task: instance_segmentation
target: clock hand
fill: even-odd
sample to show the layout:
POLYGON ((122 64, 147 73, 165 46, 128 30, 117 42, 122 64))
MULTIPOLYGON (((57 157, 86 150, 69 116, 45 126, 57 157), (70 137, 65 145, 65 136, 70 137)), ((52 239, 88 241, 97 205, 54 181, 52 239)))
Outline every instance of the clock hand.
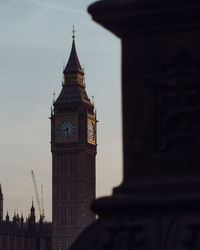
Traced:
POLYGON ((65 130, 67 135, 69 134, 69 128, 67 126, 65 130))

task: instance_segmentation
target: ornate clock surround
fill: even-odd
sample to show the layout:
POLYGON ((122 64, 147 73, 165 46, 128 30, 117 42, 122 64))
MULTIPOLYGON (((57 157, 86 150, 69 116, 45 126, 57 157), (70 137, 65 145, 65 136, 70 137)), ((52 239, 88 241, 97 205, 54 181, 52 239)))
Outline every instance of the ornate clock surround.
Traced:
POLYGON ((96 145, 96 117, 94 115, 88 114, 87 119, 87 141, 89 144, 96 145))

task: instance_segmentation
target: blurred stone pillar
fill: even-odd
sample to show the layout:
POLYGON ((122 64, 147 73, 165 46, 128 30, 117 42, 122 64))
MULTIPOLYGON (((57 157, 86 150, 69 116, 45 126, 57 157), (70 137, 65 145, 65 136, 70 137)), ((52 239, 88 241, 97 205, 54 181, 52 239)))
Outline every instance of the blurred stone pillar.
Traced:
POLYGON ((176 250, 200 250, 200 244, 200 5, 198 1, 140 0, 103 0, 90 5, 89 12, 94 20, 122 39, 122 92, 124 179, 122 185, 114 189, 113 196, 97 199, 92 205, 92 210, 101 217, 84 231, 73 245, 71 249, 99 249, 176 250))

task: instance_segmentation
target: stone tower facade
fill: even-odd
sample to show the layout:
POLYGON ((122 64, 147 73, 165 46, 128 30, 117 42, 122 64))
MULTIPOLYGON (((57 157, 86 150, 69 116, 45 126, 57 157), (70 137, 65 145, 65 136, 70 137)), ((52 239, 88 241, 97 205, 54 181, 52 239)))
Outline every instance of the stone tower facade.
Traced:
POLYGON ((72 242, 83 228, 95 218, 90 209, 91 202, 95 197, 95 167, 96 145, 96 116, 94 106, 88 97, 85 89, 84 72, 80 65, 75 46, 75 38, 73 34, 72 48, 70 56, 67 64, 63 72, 64 78, 60 94, 54 103, 51 115, 51 140, 52 162, 53 213, 53 234, 52 238, 53 244, 52 250, 56 250, 60 249, 67 250, 72 242))
POLYGON ((1 185, 0 183, 0 221, 4 220, 3 219, 3 195, 1 185))

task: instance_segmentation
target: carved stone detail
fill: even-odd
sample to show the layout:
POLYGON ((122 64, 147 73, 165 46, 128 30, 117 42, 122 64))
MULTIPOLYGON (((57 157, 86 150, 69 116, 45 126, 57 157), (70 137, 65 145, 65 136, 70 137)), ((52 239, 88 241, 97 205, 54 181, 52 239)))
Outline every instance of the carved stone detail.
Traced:
POLYGON ((118 217, 118 216, 107 219, 106 218, 98 220, 92 224, 79 236, 78 241, 73 244, 70 250, 80 250, 84 249, 97 250, 159 250, 200 250, 200 214, 184 214, 178 213, 173 215, 168 214, 162 215, 151 215, 143 217, 128 216, 118 217))
POLYGON ((192 151, 200 149, 200 119, 199 115, 200 111, 200 65, 199 56, 194 56, 186 49, 181 49, 169 58, 165 58, 157 60, 151 73, 146 80, 147 85, 150 86, 154 101, 154 106, 155 118, 154 122, 155 142, 155 147, 159 152, 167 151, 167 152, 188 150, 192 151))

